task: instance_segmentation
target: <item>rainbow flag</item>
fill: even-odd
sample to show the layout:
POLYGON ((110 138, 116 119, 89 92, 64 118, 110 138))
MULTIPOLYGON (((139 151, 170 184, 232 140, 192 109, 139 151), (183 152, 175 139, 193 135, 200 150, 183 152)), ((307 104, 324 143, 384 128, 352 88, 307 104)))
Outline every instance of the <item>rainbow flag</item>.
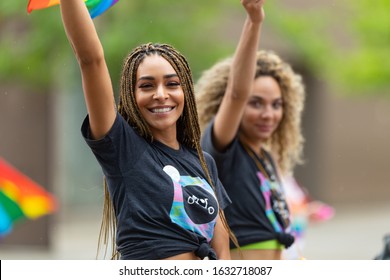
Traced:
MULTIPOLYGON (((94 18, 105 12, 107 10, 112 6, 118 2, 120 0, 84 0, 84 2, 86 2, 87 7, 92 18, 94 18)), ((34 10, 44 9, 52 6, 60 4, 60 0, 29 0, 28 6, 27 9, 28 13, 30 13, 34 10)))
POLYGON ((55 211, 57 207, 56 199, 42 187, 17 170, 0 157, 0 238, 10 233, 12 230, 14 223, 24 218, 35 219, 44 215, 49 214, 55 211))

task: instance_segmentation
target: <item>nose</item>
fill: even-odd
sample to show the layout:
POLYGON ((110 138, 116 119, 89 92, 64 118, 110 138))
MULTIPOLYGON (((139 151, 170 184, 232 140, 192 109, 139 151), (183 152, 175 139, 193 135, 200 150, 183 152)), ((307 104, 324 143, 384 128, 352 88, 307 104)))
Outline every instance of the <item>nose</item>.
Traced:
POLYGON ((156 100, 164 100, 168 98, 168 94, 166 90, 163 85, 159 85, 156 89, 156 91, 153 97, 156 100))
POLYGON ((261 117, 264 118, 271 118, 273 113, 273 108, 270 106, 264 106, 263 110, 261 112, 261 117))

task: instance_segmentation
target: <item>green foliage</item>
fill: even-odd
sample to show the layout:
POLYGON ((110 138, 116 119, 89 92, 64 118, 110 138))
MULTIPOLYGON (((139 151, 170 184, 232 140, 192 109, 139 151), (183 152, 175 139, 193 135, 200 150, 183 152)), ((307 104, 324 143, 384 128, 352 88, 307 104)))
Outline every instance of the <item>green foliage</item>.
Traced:
POLYGON ((64 33, 61 23, 58 9, 50 9, 34 12, 29 16, 27 12, 27 1, 2 1, 0 5, 0 31, 1 35, 0 48, 0 80, 26 84, 32 87, 49 87, 53 79, 54 75, 61 75, 52 71, 55 64, 59 61, 59 57, 64 55, 64 50, 69 48, 64 33))
MULTIPOLYGON (((286 1, 266 1, 267 25, 287 44, 293 54, 316 75, 340 87, 347 93, 382 91, 390 85, 390 61, 387 56, 390 43, 390 0, 377 0, 374 5, 370 0, 333 2, 305 7, 286 7, 292 2, 286 1)), ((179 1, 157 0, 121 0, 116 6, 94 20, 103 44, 110 71, 114 82, 118 80, 122 61, 128 52, 140 43, 151 42, 160 42, 172 44, 188 58, 195 78, 205 69, 218 60, 233 53, 239 36, 233 38, 227 25, 230 21, 240 23, 246 15, 238 0, 185 0, 179 1)), ((39 11, 34 11, 28 16, 26 9, 28 1, 7 1, 0 1, 0 81, 23 83, 31 87, 48 88, 56 81, 67 78, 66 73, 77 71, 77 66, 63 29, 58 6, 39 11)))
MULTIPOLYGON (((230 54, 234 49, 235 45, 230 44, 221 44, 218 40, 218 29, 222 28, 218 24, 218 18, 226 16, 218 12, 221 6, 226 6, 223 0, 214 1, 211 5, 207 0, 197 1, 179 1, 175 2, 169 1, 142 0, 144 1, 122 1, 118 3, 119 7, 115 7, 99 18, 95 20, 105 50, 108 63, 115 80, 119 77, 120 66, 123 59, 132 48, 142 43, 153 42, 167 43, 173 45, 186 56, 189 61, 195 77, 196 78, 210 60, 213 62, 222 55, 230 54)), ((240 4, 234 3, 237 8, 240 4)))
POLYGON ((268 4, 271 8, 269 12, 273 15, 268 19, 284 39, 290 43, 296 55, 305 62, 314 73, 320 77, 327 80, 344 94, 376 94, 384 91, 390 86, 390 62, 388 58, 390 42, 390 18, 388 14, 390 10, 390 1, 382 0, 373 2, 368 0, 357 1, 348 0, 335 4, 327 3, 316 9, 298 9, 286 8, 280 3, 273 2, 268 4))
MULTIPOLYGON (((172 44, 188 58, 195 78, 204 69, 205 65, 215 62, 219 57, 232 53, 235 45, 218 41, 220 36, 218 32, 222 29, 217 23, 227 15, 220 12, 222 6, 228 11, 232 9, 242 9, 237 1, 215 0, 211 2, 207 0, 193 1, 141 0, 121 0, 111 9, 101 16, 94 19, 96 27, 103 44, 108 65, 114 81, 118 81, 123 59, 132 48, 142 43, 151 42, 160 42, 172 44)), ((20 82, 39 88, 50 87, 54 81, 58 81, 69 67, 76 68, 76 63, 62 26, 59 7, 55 6, 44 10, 34 11, 28 16, 26 9, 28 1, 2 1, 0 5, 0 30, 1 34, 0 51, 0 81, 20 82)))
POLYGON ((354 34, 357 41, 349 53, 344 54, 346 61, 349 65, 343 68, 341 73, 350 81, 355 90, 359 89, 375 91, 380 91, 389 87, 390 83, 390 61, 389 57, 390 49, 390 19, 389 15, 390 7, 390 1, 386 0, 379 0, 374 2, 366 0, 360 0, 357 6, 352 0, 348 0, 353 17, 349 22, 348 27, 351 33, 354 34))
POLYGON ((324 35, 320 35, 326 33, 326 17, 322 11, 312 11, 308 13, 304 11, 298 12, 296 11, 292 12, 287 9, 283 9, 275 4, 271 4, 271 10, 267 13, 272 15, 266 18, 271 22, 272 26, 278 30, 282 36, 293 48, 293 53, 297 56, 303 59, 307 66, 315 71, 321 71, 320 69, 327 59, 324 54, 328 54, 332 49, 329 41, 325 40, 324 35))

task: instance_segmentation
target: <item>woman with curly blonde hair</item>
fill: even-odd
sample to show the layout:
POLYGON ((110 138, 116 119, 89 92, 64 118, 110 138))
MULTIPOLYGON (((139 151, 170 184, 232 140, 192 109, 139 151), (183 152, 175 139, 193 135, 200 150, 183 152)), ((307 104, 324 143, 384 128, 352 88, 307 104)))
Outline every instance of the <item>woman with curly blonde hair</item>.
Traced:
MULTIPOLYGON (((290 216, 281 182, 281 176, 291 174, 295 165, 302 162, 302 148, 304 140, 301 131, 301 118, 304 102, 304 89, 301 76, 295 73, 290 66, 274 53, 269 51, 258 51, 259 28, 254 28, 253 18, 256 13, 249 7, 245 6, 249 16, 243 30, 235 55, 216 64, 202 74, 196 85, 198 111, 202 133, 202 148, 213 156, 216 161, 220 179, 233 203, 224 211, 231 229, 237 238, 245 259, 280 259, 282 250, 291 246, 295 240, 290 231, 290 216)), ((231 244, 232 258, 239 258, 234 244, 231 244)), ((261 22, 264 15, 261 7, 261 22)))
MULTIPOLYGON (((256 78, 262 76, 271 76, 276 80, 284 93, 283 98, 284 116, 278 128, 267 141, 267 145, 274 155, 277 155, 277 161, 282 173, 288 174, 292 172, 296 164, 302 163, 302 154, 304 139, 301 132, 301 116, 303 111, 305 95, 301 76, 293 72, 291 66, 285 62, 277 55, 271 51, 262 50, 257 52, 256 78)), ((219 108, 227 86, 228 78, 232 61, 232 57, 219 62, 203 74, 196 84, 197 103, 201 129, 203 132, 207 125, 216 114, 219 108)))

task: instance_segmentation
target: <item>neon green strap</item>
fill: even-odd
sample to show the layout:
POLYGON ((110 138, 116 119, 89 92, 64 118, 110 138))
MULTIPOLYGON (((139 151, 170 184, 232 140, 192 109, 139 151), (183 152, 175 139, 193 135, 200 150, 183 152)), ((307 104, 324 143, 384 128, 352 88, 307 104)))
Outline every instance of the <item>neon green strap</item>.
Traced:
POLYGON ((271 240, 248 244, 248 245, 241 246, 239 247, 243 250, 251 250, 260 249, 264 250, 268 249, 279 250, 283 250, 284 248, 285 247, 281 244, 275 239, 271 240))

